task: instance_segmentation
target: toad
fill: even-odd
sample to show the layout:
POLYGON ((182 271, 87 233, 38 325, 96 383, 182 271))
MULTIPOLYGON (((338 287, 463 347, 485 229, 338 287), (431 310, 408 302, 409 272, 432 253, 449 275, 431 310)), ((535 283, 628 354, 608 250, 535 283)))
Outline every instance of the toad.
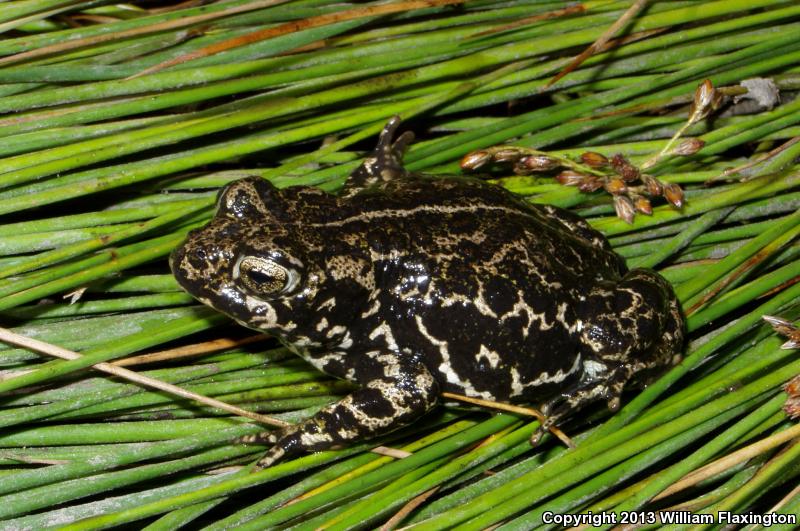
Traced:
POLYGON ((395 135, 400 122, 397 117, 387 124, 373 153, 350 176, 338 196, 304 185, 277 190, 269 181, 254 176, 233 182, 219 192, 217 214, 205 227, 193 230, 171 256, 171 267, 180 285, 198 300, 226 314, 244 326, 269 333, 321 371, 356 383, 360 388, 306 420, 281 431, 251 438, 248 442, 274 443, 259 464, 265 467, 286 455, 321 450, 382 434, 408 424, 434 407, 443 391, 495 401, 542 404, 546 428, 595 401, 605 401, 613 411, 625 386, 642 385, 679 360, 684 328, 678 302, 668 282, 650 269, 628 269, 603 236, 576 214, 551 206, 532 204, 502 188, 472 177, 428 175, 406 171, 401 161, 412 134, 395 135))

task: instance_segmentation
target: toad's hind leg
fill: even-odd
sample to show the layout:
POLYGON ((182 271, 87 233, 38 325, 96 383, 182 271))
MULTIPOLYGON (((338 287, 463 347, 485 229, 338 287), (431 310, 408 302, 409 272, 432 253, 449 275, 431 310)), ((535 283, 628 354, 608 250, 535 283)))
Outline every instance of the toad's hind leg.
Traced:
POLYGON ((605 400, 612 412, 619 408, 621 395, 626 387, 645 385, 669 367, 680 361, 683 338, 683 322, 677 299, 670 285, 663 277, 648 269, 632 269, 618 282, 599 283, 579 304, 577 310, 581 323, 582 360, 580 378, 571 388, 564 390, 542 406, 542 412, 547 418, 543 427, 547 428, 593 402, 605 400))
POLYGON ((584 371, 580 380, 551 399, 540 405, 540 409, 545 419, 537 433, 537 437, 569 417, 589 404, 605 399, 610 411, 616 411, 620 405, 620 399, 624 386, 631 378, 635 368, 629 364, 620 364, 613 367, 609 364, 596 363, 594 367, 588 370, 584 366, 584 371))
POLYGON ((632 269, 619 282, 599 282, 579 304, 577 311, 582 323, 581 332, 581 344, 588 348, 583 357, 600 367, 614 368, 628 365, 632 366, 632 378, 639 383, 646 383, 640 376, 659 372, 679 361, 683 337, 683 323, 678 301, 671 286, 663 277, 648 269, 632 269))
POLYGON ((365 355, 369 360, 365 365, 368 372, 376 371, 364 386, 337 402, 324 408, 307 420, 284 429, 276 435, 266 434, 241 439, 242 442, 275 442, 273 446, 257 464, 261 469, 284 457, 308 451, 319 451, 380 435, 406 425, 430 410, 436 403, 438 396, 438 384, 428 370, 422 363, 398 359, 395 354, 373 352, 365 355))
POLYGON ((364 188, 405 176, 408 173, 402 165, 402 160, 408 146, 414 139, 413 133, 407 131, 395 139, 396 132, 401 123, 399 116, 394 116, 386 125, 380 135, 377 146, 371 154, 348 178, 342 191, 343 196, 352 195, 364 188))

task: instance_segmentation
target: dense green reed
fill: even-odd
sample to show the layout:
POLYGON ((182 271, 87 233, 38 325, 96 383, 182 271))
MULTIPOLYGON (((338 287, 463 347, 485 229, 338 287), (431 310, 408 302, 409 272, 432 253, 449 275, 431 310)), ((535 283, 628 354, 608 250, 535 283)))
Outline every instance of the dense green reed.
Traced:
POLYGON ((551 87, 547 82, 631 7, 629 0, 590 0, 574 4, 535 0, 479 0, 304 27, 305 19, 385 2, 231 0, 201 4, 117 4, 101 0, 22 0, 0 6, 0 326, 81 353, 77 360, 56 360, 20 347, 0 345, 0 529, 153 529, 364 529, 385 526, 419 529, 546 529, 544 512, 637 511, 652 515, 677 503, 696 513, 739 512, 797 514, 800 444, 780 438, 798 428, 781 409, 795 389, 781 386, 800 371, 796 351, 787 350, 762 315, 800 318, 800 213, 800 81, 800 6, 790 0, 653 1, 624 28, 622 36, 551 87), (418 138, 405 157, 409 168, 432 173, 458 173, 459 159, 470 151, 508 143, 578 160, 582 153, 622 154, 637 166, 652 158, 687 120, 695 90, 706 78, 725 95, 722 104, 684 132, 705 142, 695 154, 666 156, 646 170, 662 182, 680 184, 684 200, 681 209, 653 197, 651 214, 619 219, 609 193, 559 185, 551 174, 515 175, 502 166, 481 169, 485 177, 535 203, 550 203, 576 211, 606 236, 631 267, 653 267, 672 283, 686 313, 688 340, 682 361, 644 390, 626 393, 620 412, 591 409, 563 426, 578 447, 569 450, 548 434, 535 449, 528 442, 539 421, 516 414, 443 406, 417 423, 375 441, 287 460, 255 473, 249 467, 265 448, 233 443, 237 437, 269 429, 223 411, 96 372, 91 365, 164 350, 167 358, 141 361, 128 369, 294 423, 353 388, 316 371, 269 339, 247 345, 234 342, 251 334, 182 292, 168 270, 166 257, 188 232, 211 218, 216 189, 237 178, 256 174, 281 187, 310 184, 335 193, 390 117, 398 113, 418 138), (232 48, 141 76, 149 67, 287 22, 298 24, 294 32, 232 48), (755 442, 759 452, 664 500, 657 495, 704 466, 755 442), (781 98, 765 108, 739 83, 753 76, 773 80, 781 98), (381 445, 405 451, 403 459, 370 451, 381 445))

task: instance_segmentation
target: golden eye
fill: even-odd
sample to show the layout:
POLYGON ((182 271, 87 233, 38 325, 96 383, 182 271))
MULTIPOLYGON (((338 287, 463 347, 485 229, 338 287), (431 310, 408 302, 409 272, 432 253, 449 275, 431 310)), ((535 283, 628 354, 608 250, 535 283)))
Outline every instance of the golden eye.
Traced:
POLYGON ((288 286, 291 274, 287 269, 271 260, 264 258, 249 256, 240 260, 238 267, 238 271, 239 277, 247 290, 256 295, 275 295, 283 291, 288 286))

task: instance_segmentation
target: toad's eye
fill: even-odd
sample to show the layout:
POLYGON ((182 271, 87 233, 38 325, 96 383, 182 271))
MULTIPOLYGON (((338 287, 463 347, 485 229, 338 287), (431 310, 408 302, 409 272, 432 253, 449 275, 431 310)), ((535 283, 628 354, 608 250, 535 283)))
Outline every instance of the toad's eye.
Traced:
POLYGON ((247 290, 255 296, 273 296, 290 290, 297 283, 297 273, 284 267, 269 259, 251 256, 240 259, 233 275, 239 277, 247 290))

